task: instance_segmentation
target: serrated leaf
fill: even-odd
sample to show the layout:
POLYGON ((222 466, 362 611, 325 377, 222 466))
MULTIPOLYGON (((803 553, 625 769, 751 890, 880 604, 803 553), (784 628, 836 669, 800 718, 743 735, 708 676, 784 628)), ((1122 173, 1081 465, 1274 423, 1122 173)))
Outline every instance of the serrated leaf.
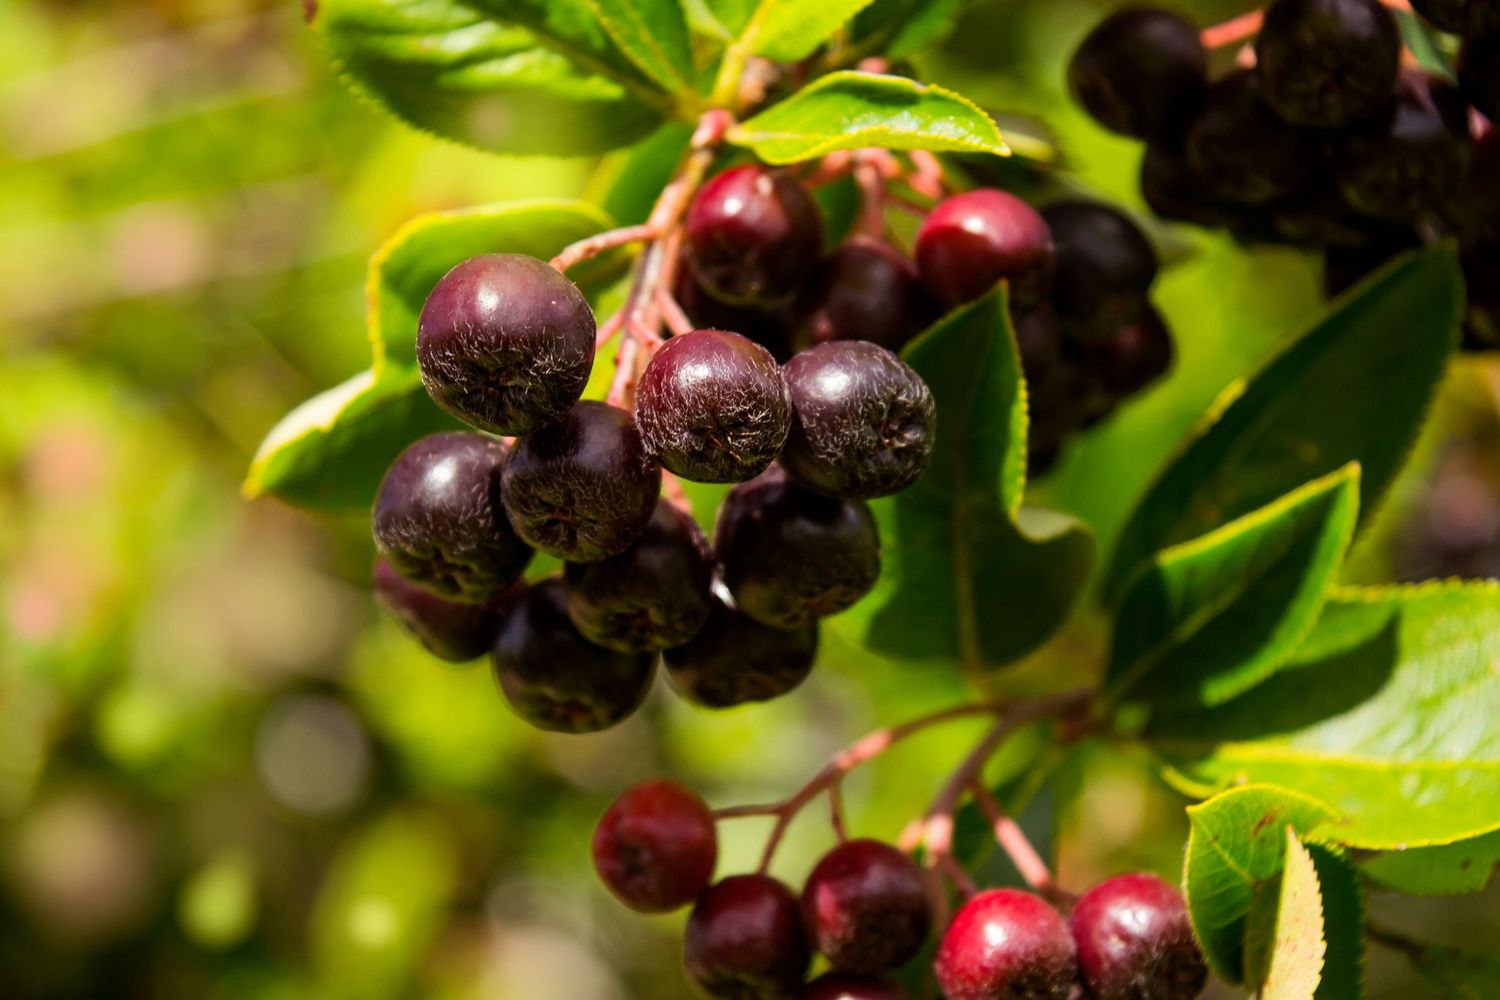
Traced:
POLYGON ((1456 843, 1500 829, 1500 678, 1500 585, 1479 583, 1336 591, 1311 634, 1278 674, 1239 698, 1212 710, 1152 717, 1144 738, 1196 787, 1208 789, 1249 781, 1275 784, 1317 798, 1343 815, 1318 832, 1322 838, 1364 849, 1389 850, 1456 843))
POLYGON ((1114 640, 1104 685, 1106 698, 1145 702, 1153 706, 1219 705, 1256 685, 1285 661, 1314 624, 1351 539, 1358 508, 1358 467, 1352 465, 1304 486, 1272 504, 1208 534, 1158 554, 1129 586, 1116 618, 1114 640))
POLYGON ((634 64, 669 92, 688 96, 694 92, 694 70, 691 38, 681 4, 676 0, 589 0, 589 5, 611 38, 634 64))
POLYGON ((1104 581, 1103 592, 1108 604, 1117 603, 1133 573, 1159 550, 1201 534, 1268 503, 1294 487, 1357 460, 1361 465, 1360 520, 1367 522, 1401 466, 1422 423, 1456 339, 1464 304, 1454 248, 1444 245, 1401 257, 1336 302, 1305 332, 1282 349, 1254 375, 1227 390, 1154 481, 1123 530, 1104 581))
MULTIPOLYGON (((532 33, 540 44, 564 56, 585 70, 617 81, 626 86, 639 90, 651 88, 648 77, 613 40, 588 0, 459 0, 465 5, 502 24, 523 27, 532 33)), ((411 3, 415 0, 374 0, 383 3, 411 3)))
POLYGON ((1358 870, 1342 852, 1327 844, 1315 842, 1304 844, 1316 869, 1324 917, 1324 937, 1326 944, 1322 973, 1315 1000, 1362 1000, 1365 995, 1365 973, 1366 919, 1364 891, 1358 870))
POLYGON ((875 0, 855 17, 851 30, 853 44, 860 52, 880 52, 886 59, 897 60, 907 59, 940 42, 950 31, 968 0, 875 0))
POLYGON ((665 98, 624 74, 600 75, 596 58, 585 66, 524 27, 498 23, 457 0, 321 0, 317 20, 328 51, 356 89, 415 128, 481 149, 522 154, 591 155, 625 145, 652 131, 670 107, 665 98))
POLYGON ((955 311, 906 348, 903 356, 931 387, 937 406, 936 446, 928 470, 912 487, 895 497, 874 504, 885 549, 885 566, 875 592, 838 622, 871 649, 899 658, 952 660, 974 674, 1014 661, 1046 640, 1068 616, 1091 561, 1092 538, 1085 528, 1064 515, 1020 508, 1024 485, 1026 414, 1017 350, 1000 290, 955 311))
POLYGON ((1500 995, 1500 958, 1492 953, 1479 953, 1463 949, 1402 941, 1391 942, 1405 953, 1413 965, 1425 978, 1443 989, 1446 1000, 1491 1000, 1500 995))
POLYGON ((1489 885, 1500 862, 1500 830, 1491 833, 1444 845, 1378 853, 1363 861, 1361 869, 1367 877, 1385 888, 1408 895, 1426 896, 1467 894, 1481 891, 1489 885))
POLYGON ((996 124, 983 110, 955 93, 900 77, 847 71, 830 74, 729 131, 729 141, 748 148, 767 163, 788 164, 817 158, 831 152, 876 146, 892 149, 924 149, 936 151, 977 152, 1005 155, 1008 151, 996 124))
POLYGON ((762 0, 746 29, 746 36, 753 39, 749 50, 779 62, 797 62, 809 56, 861 10, 870 4, 872 0, 762 0))
POLYGON ((1289 827, 1285 832, 1285 855, 1268 970, 1258 991, 1260 1000, 1313 1000, 1321 980, 1326 947, 1324 914, 1316 868, 1311 856, 1289 827))

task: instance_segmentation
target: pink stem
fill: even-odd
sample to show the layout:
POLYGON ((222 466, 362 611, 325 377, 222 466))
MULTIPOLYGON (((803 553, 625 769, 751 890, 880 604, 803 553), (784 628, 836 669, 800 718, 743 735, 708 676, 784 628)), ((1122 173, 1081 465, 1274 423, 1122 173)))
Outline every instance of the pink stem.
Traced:
POLYGON ((1228 47, 1248 40, 1260 32, 1264 17, 1262 10, 1255 10, 1204 29, 1200 34, 1200 39, 1204 47, 1211 50, 1228 47))
POLYGON ((663 470, 662 491, 670 503, 689 516, 693 513, 692 505, 684 490, 680 479, 669 471, 663 470))
POLYGON ((969 787, 974 800, 991 824, 996 842, 1008 855, 1025 881, 1033 890, 1055 902, 1072 901, 1072 897, 1058 886, 1051 870, 1019 826, 1003 809, 991 793, 980 782, 976 781, 969 787))
POLYGON ((657 304, 668 328, 674 336, 681 336, 691 332, 695 329, 691 321, 673 295, 665 287, 657 289, 657 304))
POLYGON ((883 238, 885 228, 884 207, 885 197, 885 181, 877 164, 869 159, 857 157, 854 166, 854 175, 861 193, 861 213, 857 229, 862 235, 875 239, 883 238))
POLYGON ((913 189, 923 196, 937 200, 944 197, 948 190, 943 167, 937 157, 930 150, 913 150, 908 155, 914 168, 908 180, 913 189))
POLYGON ((606 319, 599 327, 596 334, 595 349, 596 353, 603 348, 608 341, 620 331, 624 323, 624 310, 617 310, 606 319))
POLYGON ((557 270, 565 272, 576 265, 610 250, 635 242, 647 242, 658 238, 659 232, 648 224, 644 224, 611 230, 576 242, 563 249, 550 263, 557 270))

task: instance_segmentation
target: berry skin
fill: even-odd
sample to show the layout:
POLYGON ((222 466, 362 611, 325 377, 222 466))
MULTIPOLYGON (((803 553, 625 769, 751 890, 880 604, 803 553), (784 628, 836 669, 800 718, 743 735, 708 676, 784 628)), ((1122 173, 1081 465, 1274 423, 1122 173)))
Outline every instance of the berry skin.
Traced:
POLYGON ((624 791, 601 817, 592 839, 592 854, 596 870, 607 887, 624 905, 642 913, 665 913, 688 905, 710 884, 717 858, 717 836, 714 818, 699 795, 677 782, 659 779, 642 782, 624 791))
POLYGON ((908 1000, 908 993, 897 984, 882 979, 832 972, 821 976, 808 985, 800 995, 800 1000, 908 1000))
POLYGON ((941 942, 933 968, 946 1000, 1065 1000, 1073 990, 1078 970, 1073 940, 1066 923, 1044 899, 1016 889, 993 889, 975 895, 956 913, 941 942))
POLYGON ((568 614, 583 636, 595 644, 623 652, 657 651, 689 641, 707 619, 712 607, 713 561, 703 534, 693 520, 665 499, 659 501, 643 535, 621 554, 591 563, 568 563, 564 570, 568 614))
POLYGON ((1068 81, 1074 97, 1100 124, 1117 133, 1151 141, 1171 141, 1178 138, 1196 113, 1207 84, 1208 58, 1196 26, 1171 12, 1149 8, 1129 8, 1111 14, 1086 37, 1068 67, 1068 81))
POLYGON ((384 558, 376 560, 372 576, 374 596, 378 604, 387 612, 432 655, 451 663, 465 663, 479 658, 490 650, 500 622, 505 595, 479 604, 454 602, 434 595, 401 577, 384 558))
POLYGON ((690 205, 686 219, 687 259, 702 287, 720 299, 737 305, 770 304, 791 297, 806 274, 815 266, 822 251, 823 229, 818 207, 805 187, 791 176, 753 164, 726 170, 703 185, 690 205))
POLYGON ((501 478, 504 507, 517 534, 541 551, 570 562, 592 562, 621 553, 640 537, 652 517, 660 491, 661 472, 650 456, 629 413, 601 402, 586 401, 578 403, 561 421, 517 442, 501 478))
POLYGON ((923 282, 940 302, 950 308, 983 296, 1002 279, 1009 280, 1011 299, 1018 309, 1029 309, 1045 297, 1053 267, 1053 238, 1044 220, 1029 204, 1006 192, 985 187, 949 198, 937 205, 924 220, 915 242, 915 257, 923 282))
POLYGON ((1166 220, 1191 224, 1206 228, 1219 228, 1232 223, 1236 207, 1227 203, 1206 184, 1193 169, 1184 152, 1177 148, 1163 145, 1150 145, 1147 149, 1141 163, 1140 186, 1143 198, 1156 216, 1166 220))
POLYGON ((422 438, 403 451, 387 472, 379 488, 372 515, 374 540, 380 553, 402 577, 447 600, 474 603, 485 601, 517 581, 535 553, 512 530, 500 501, 500 485, 508 451, 506 444, 492 438, 467 432, 446 432, 422 438))
POLYGON ((1084 349, 1095 381, 1117 400, 1136 394, 1170 371, 1174 353, 1174 347, 1171 334, 1163 318, 1155 308, 1148 306, 1142 317, 1109 338, 1088 343, 1084 349))
POLYGON ((1401 221, 1414 219, 1423 212, 1439 208, 1466 180, 1471 154, 1467 107, 1457 90, 1439 78, 1415 74, 1403 81, 1393 107, 1369 126, 1349 132, 1340 145, 1338 174, 1343 198, 1352 207, 1365 215, 1401 221))
POLYGON ((1202 114, 1188 132, 1184 145, 1188 164, 1205 187, 1219 197, 1240 203, 1260 205, 1291 194, 1303 185, 1319 163, 1320 150, 1314 134, 1287 123, 1277 117, 1265 103, 1261 80, 1252 70, 1238 70, 1230 73, 1210 87, 1202 114))
POLYGON ((1469 37, 1487 36, 1500 30, 1500 3, 1495 0, 1412 0, 1412 7, 1422 17, 1440 30, 1469 37))
POLYGON ((803 347, 838 340, 866 340, 896 352, 937 318, 935 308, 919 278, 914 264, 888 243, 857 234, 823 260, 802 299, 803 319, 798 331, 797 343, 803 347))
POLYGON ((1462 48, 1458 64, 1458 79, 1465 98, 1478 110, 1493 121, 1500 118, 1500 34, 1471 39, 1462 48))
POLYGON ((1086 989, 1094 1000, 1191 1000, 1202 992, 1207 979, 1207 967, 1193 935, 1184 901, 1179 891, 1152 874, 1129 874, 1108 879, 1091 889, 1079 900, 1070 918, 1071 932, 1076 944, 1079 970, 1086 989))
POLYGON ((1043 381, 1061 361, 1062 340, 1059 322, 1055 309, 1049 304, 1045 303, 1013 321, 1020 361, 1025 378, 1030 385, 1043 381))
POLYGON ((457 266, 438 282, 423 307, 417 337, 417 356, 424 385, 439 407, 477 428, 503 435, 528 434, 561 418, 580 397, 591 373, 594 355, 595 318, 587 302, 574 284, 544 261, 517 253, 479 256, 457 266))
POLYGON ((670 339, 658 349, 640 378, 635 418, 648 448, 667 469, 691 481, 716 483, 748 481, 769 466, 784 444, 791 420, 791 406, 786 382, 772 354, 765 348, 736 333, 716 330, 700 330, 670 339))
POLYGON ((741 875, 727 878, 706 889, 699 897, 688 920, 685 933, 684 960, 689 977, 704 993, 727 1000, 783 1000, 799 993, 811 958, 795 895, 782 883, 765 875, 741 875))
POLYGON ((1082 336, 1106 336, 1142 315, 1145 305, 1144 297, 1157 276, 1158 265, 1156 253, 1139 228, 1123 214, 1102 205, 1078 200, 1050 204, 1043 212, 1056 241, 1056 265, 1052 302, 1065 329, 1082 336))
POLYGON ((684 698, 707 709, 725 709, 749 702, 768 701, 789 693, 804 681, 814 665, 818 642, 818 629, 815 623, 792 630, 772 629, 717 600, 707 623, 690 642, 665 652, 664 659, 673 688, 684 698))
POLYGON ((798 483, 828 496, 847 499, 869 499, 896 493, 913 483, 926 467, 934 444, 935 405, 928 387, 918 374, 887 349, 863 341, 842 341, 816 346, 796 356, 783 368, 795 413, 781 462, 798 483))
POLYGON ((732 330, 766 348, 779 363, 783 363, 794 354, 793 333, 797 317, 792 302, 765 307, 731 305, 715 297, 702 287, 689 268, 682 268, 675 283, 675 299, 697 329, 732 330))
POLYGON ((1396 82, 1402 44, 1396 18, 1377 0, 1275 0, 1266 10, 1263 25, 1256 43, 1257 69, 1267 102, 1286 122, 1311 127, 1344 127, 1371 115, 1387 104, 1396 82))
POLYGON ((849 608, 872 589, 880 574, 880 538, 873 516, 864 502, 837 500, 808 491, 789 481, 783 469, 775 465, 759 477, 732 490, 721 504, 714 536, 717 557, 723 568, 723 578, 740 611, 759 622, 777 629, 794 629, 849 608))
POLYGON ((518 716, 541 730, 570 733, 598 732, 611 727, 631 715, 645 699, 653 679, 656 657, 652 654, 627 654, 604 649, 585 640, 566 615, 563 582, 555 577, 532 586, 513 606, 496 638, 493 651, 493 668, 503 695, 518 716))
POLYGON ((896 968, 913 958, 921 949, 931 928, 930 902, 921 869, 905 853, 880 841, 861 839, 844 842, 824 856, 809 875, 802 894, 803 919, 817 950, 826 956, 837 970, 875 975, 896 968))

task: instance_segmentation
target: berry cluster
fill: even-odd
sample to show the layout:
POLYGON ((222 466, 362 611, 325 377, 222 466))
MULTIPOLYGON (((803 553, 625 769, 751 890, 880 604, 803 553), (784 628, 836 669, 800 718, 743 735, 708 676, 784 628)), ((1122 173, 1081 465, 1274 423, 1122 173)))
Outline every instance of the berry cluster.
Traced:
MULTIPOLYGON (((901 1000, 907 993, 889 977, 921 952, 932 931, 935 887, 908 853, 874 839, 844 839, 816 864, 799 894, 764 871, 712 880, 717 858, 716 817, 696 794, 675 782, 655 779, 627 789, 603 815, 592 841, 593 862, 601 879, 622 903, 642 913, 662 913, 692 905, 685 932, 684 957, 688 976, 706 994, 731 1000, 901 1000), (827 971, 807 982, 815 954, 826 960, 827 971)), ((1136 874, 1110 878, 1073 902, 1067 919, 1039 895, 1010 888, 973 893, 955 914, 941 937, 932 971, 947 1000, 1022 1000, 1070 997, 1079 985, 1096 1000, 1189 1000, 1203 990, 1207 969, 1192 935, 1181 894, 1152 875, 1136 874)))
POLYGON ((1089 34, 1071 61, 1068 80, 1076 98, 1104 127, 1148 143, 1140 174, 1142 194, 1157 216, 1227 231, 1242 242, 1280 244, 1323 252, 1327 295, 1335 296, 1399 252, 1448 235, 1459 238, 1472 297, 1464 344, 1474 350, 1500 347, 1500 282, 1500 209, 1500 138, 1488 120, 1500 112, 1500 4, 1485 0, 1412 0, 1411 8, 1439 30, 1463 36, 1457 83, 1419 68, 1404 53, 1398 20, 1381 0, 1275 0, 1263 10, 1202 33, 1179 15, 1156 9, 1130 8, 1111 15, 1089 34), (1209 48, 1247 42, 1233 69, 1211 80, 1209 48))

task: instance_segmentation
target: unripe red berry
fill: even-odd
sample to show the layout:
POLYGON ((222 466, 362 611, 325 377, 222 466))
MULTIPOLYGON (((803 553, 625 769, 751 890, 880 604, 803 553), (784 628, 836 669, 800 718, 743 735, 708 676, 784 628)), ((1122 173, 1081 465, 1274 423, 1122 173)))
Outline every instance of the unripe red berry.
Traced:
POLYGON ((780 1000, 799 992, 811 958, 795 895, 783 883, 764 875, 732 876, 711 886, 699 896, 685 929, 684 962, 691 980, 708 995, 729 1000, 780 1000))
POLYGON ((592 855, 598 876, 622 903, 635 910, 647 913, 669 912, 691 903, 710 883, 717 858, 716 826, 710 810, 697 794, 677 782, 660 779, 639 783, 624 791, 602 816, 593 836, 592 855))
POLYGON ((1009 280, 1011 300, 1021 309, 1029 308, 1044 298, 1051 276, 1053 261, 1052 235, 1040 214, 1027 203, 1006 192, 995 189, 980 189, 951 197, 937 205, 926 218, 917 236, 915 254, 922 279, 937 300, 951 307, 981 297, 1003 279, 1009 280))
POLYGON ((729 169, 706 182, 692 201, 686 219, 687 258, 703 288, 727 302, 739 304, 768 304, 790 297, 822 253, 822 221, 815 201, 800 182, 788 175, 755 164, 729 169))
POLYGON ((1078 970, 1073 940, 1065 921, 1044 899, 1016 889, 995 889, 976 894, 958 911, 946 931, 935 960, 934 970, 946 1000, 1066 1000, 1075 985, 1078 970))
POLYGON ((927 938, 931 921, 929 899, 921 870, 911 858, 896 848, 876 840, 862 839, 845 842, 824 855, 809 876, 802 894, 803 917, 817 949, 828 958, 835 968, 852 972, 875 974, 896 968, 915 956, 927 938))
POLYGON ((1206 964, 1193 935, 1184 899, 1177 889, 1151 874, 1128 874, 1111 878, 1090 889, 1079 901, 1070 917, 1070 928, 1076 944, 1079 969, 1086 988, 1095 1000, 1191 1000, 1203 990, 1207 976, 1206 964))

